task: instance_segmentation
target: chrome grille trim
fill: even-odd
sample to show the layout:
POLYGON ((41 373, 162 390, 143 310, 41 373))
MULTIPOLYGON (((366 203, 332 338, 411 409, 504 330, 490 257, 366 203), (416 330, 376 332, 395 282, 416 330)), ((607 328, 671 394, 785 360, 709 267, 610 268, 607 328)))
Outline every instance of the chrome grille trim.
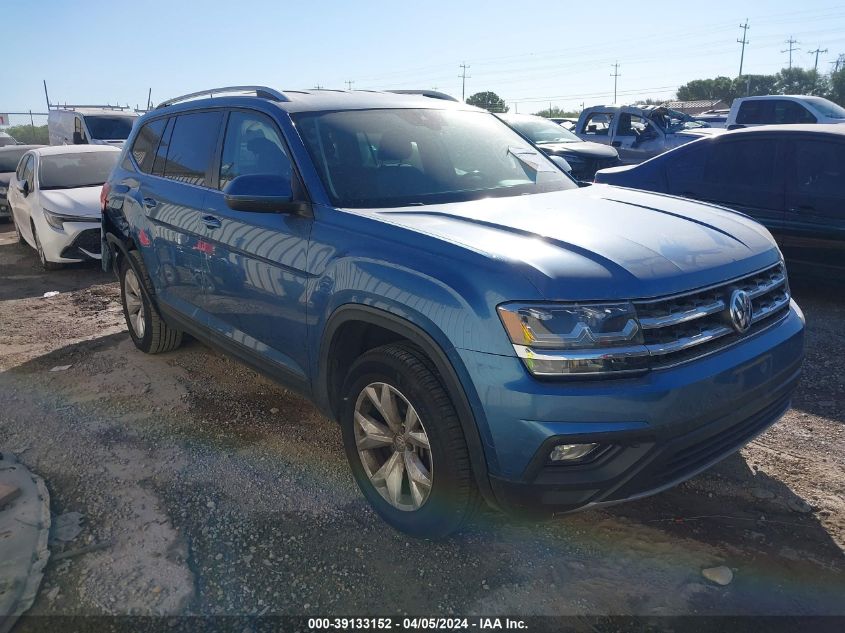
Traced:
POLYGON ((652 358, 651 367, 657 369, 673 366, 719 351, 767 328, 787 312, 790 300, 789 289, 783 262, 753 273, 707 288, 662 298, 633 301, 643 333, 645 347, 652 358), (731 293, 738 289, 746 291, 752 301, 753 311, 750 331, 740 335, 729 320, 728 303, 731 293))

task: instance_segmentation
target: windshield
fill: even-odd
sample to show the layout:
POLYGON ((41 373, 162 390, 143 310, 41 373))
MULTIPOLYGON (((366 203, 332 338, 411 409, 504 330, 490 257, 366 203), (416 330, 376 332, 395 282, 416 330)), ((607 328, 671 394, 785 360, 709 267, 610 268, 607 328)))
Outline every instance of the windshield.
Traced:
POLYGON ((0 152, 0 173, 13 172, 16 170, 21 157, 29 148, 24 148, 19 150, 7 150, 0 152))
POLYGON ((691 129, 711 127, 707 123, 695 120, 689 115, 678 111, 662 108, 653 112, 649 118, 664 130, 671 133, 691 129))
POLYGON ((390 207, 471 200, 491 196, 511 196, 576 188, 576 184, 549 160, 496 117, 488 113, 431 109, 385 109, 296 114, 295 121, 334 205, 341 207, 390 207))
POLYGON ((576 142, 581 140, 576 135, 564 128, 559 124, 549 120, 540 118, 529 118, 503 117, 503 120, 533 142, 539 144, 569 142, 576 142))
POLYGON ((40 186, 41 190, 72 188, 94 186, 100 186, 106 181, 111 171, 117 162, 120 152, 116 150, 110 151, 77 153, 71 154, 42 156, 40 166, 40 186))
POLYGON ((807 97, 806 100, 825 117, 841 119, 845 119, 845 109, 837 104, 823 98, 817 97, 807 97))
POLYGON ((134 121, 136 117, 123 116, 88 115, 84 117, 88 129, 93 139, 100 140, 125 140, 131 131, 134 121))

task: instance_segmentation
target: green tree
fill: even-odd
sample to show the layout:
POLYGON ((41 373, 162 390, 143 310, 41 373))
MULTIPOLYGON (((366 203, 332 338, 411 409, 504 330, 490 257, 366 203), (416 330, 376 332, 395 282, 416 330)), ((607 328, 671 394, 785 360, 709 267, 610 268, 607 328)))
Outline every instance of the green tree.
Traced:
POLYGON ((576 118, 579 116, 579 112, 571 111, 566 111, 556 106, 552 106, 551 108, 547 108, 538 112, 535 112, 534 115, 549 118, 553 117, 558 118, 566 117, 571 118, 576 118))
POLYGON ((712 79, 702 79, 694 80, 680 87, 677 92, 677 99, 683 101, 706 100, 714 100, 719 99, 729 101, 736 97, 734 83, 729 77, 720 76, 712 79))
POLYGON ((7 127, 4 131, 21 143, 28 144, 49 144, 48 129, 46 125, 32 127, 31 125, 18 125, 7 127))
POLYGON ((819 78, 815 71, 796 67, 790 68, 784 68, 777 74, 774 88, 775 94, 800 94, 805 95, 813 93, 819 82, 819 78))
POLYGON ((827 98, 844 107, 845 107, 845 66, 836 72, 831 73, 828 77, 828 85, 827 98))
POLYGON ((488 91, 486 92, 479 92, 472 95, 466 100, 467 104, 479 107, 495 113, 505 113, 510 109, 506 106, 505 101, 494 92, 488 91))

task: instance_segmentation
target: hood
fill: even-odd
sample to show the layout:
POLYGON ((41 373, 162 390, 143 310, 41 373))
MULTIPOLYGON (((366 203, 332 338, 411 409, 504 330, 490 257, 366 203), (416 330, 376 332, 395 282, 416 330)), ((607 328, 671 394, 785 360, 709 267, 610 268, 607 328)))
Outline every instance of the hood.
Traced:
POLYGON ((600 185, 558 192, 420 207, 356 211, 475 251, 489 258, 501 260, 518 269, 546 300, 601 300, 646 298, 681 292, 726 281, 779 261, 779 251, 767 230, 744 215, 714 206, 674 197, 600 185))
POLYGON ((41 190, 40 194, 42 203, 48 210, 64 214, 79 216, 90 216, 99 220, 101 215, 100 198, 101 186, 94 186, 71 189, 41 190))
POLYGON ((560 155, 564 153, 571 153, 590 158, 609 159, 618 158, 618 153, 616 149, 610 146, 598 143, 583 141, 579 142, 571 141, 573 142, 552 143, 537 145, 546 154, 560 155))

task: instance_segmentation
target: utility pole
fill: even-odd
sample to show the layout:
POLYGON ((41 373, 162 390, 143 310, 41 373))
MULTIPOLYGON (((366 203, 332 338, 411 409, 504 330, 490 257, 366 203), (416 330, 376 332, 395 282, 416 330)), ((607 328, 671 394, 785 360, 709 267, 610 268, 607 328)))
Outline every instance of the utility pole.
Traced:
POLYGON ((741 77, 743 73, 744 54, 745 46, 749 43, 747 39, 747 30, 749 29, 748 20, 747 18, 744 24, 739 25, 743 30, 743 34, 742 38, 737 40, 737 42, 742 44, 741 53, 741 57, 739 71, 739 76, 741 77))
POLYGON ((345 82, 347 86, 347 90, 351 91, 353 86, 355 82, 354 80, 348 80, 345 82))
POLYGON ((833 72, 835 73, 839 71, 841 67, 845 67, 845 53, 841 53, 834 62, 828 62, 834 66, 833 72))
POLYGON ((614 79, 614 99, 613 103, 616 104, 617 100, 617 88, 618 78, 620 75, 618 72, 619 65, 618 61, 612 65, 615 71, 611 75, 614 79))
POLYGON ((789 57, 789 68, 791 71, 792 65, 792 52, 798 49, 792 45, 800 43, 791 36, 786 42, 789 46, 789 48, 781 51, 781 53, 787 53, 788 51, 789 57))
POLYGON ((322 90, 323 88, 323 86, 318 83, 312 88, 315 90, 322 90))
POLYGON ((462 101, 466 102, 465 101, 465 86, 466 78, 472 78, 465 73, 470 67, 464 62, 458 66, 461 68, 461 75, 458 77, 462 79, 462 101))
POLYGON ((822 53, 827 53, 829 49, 822 49, 818 48, 808 52, 811 54, 815 54, 815 59, 813 75, 813 92, 815 92, 818 74, 818 71, 817 73, 819 54, 822 53))

